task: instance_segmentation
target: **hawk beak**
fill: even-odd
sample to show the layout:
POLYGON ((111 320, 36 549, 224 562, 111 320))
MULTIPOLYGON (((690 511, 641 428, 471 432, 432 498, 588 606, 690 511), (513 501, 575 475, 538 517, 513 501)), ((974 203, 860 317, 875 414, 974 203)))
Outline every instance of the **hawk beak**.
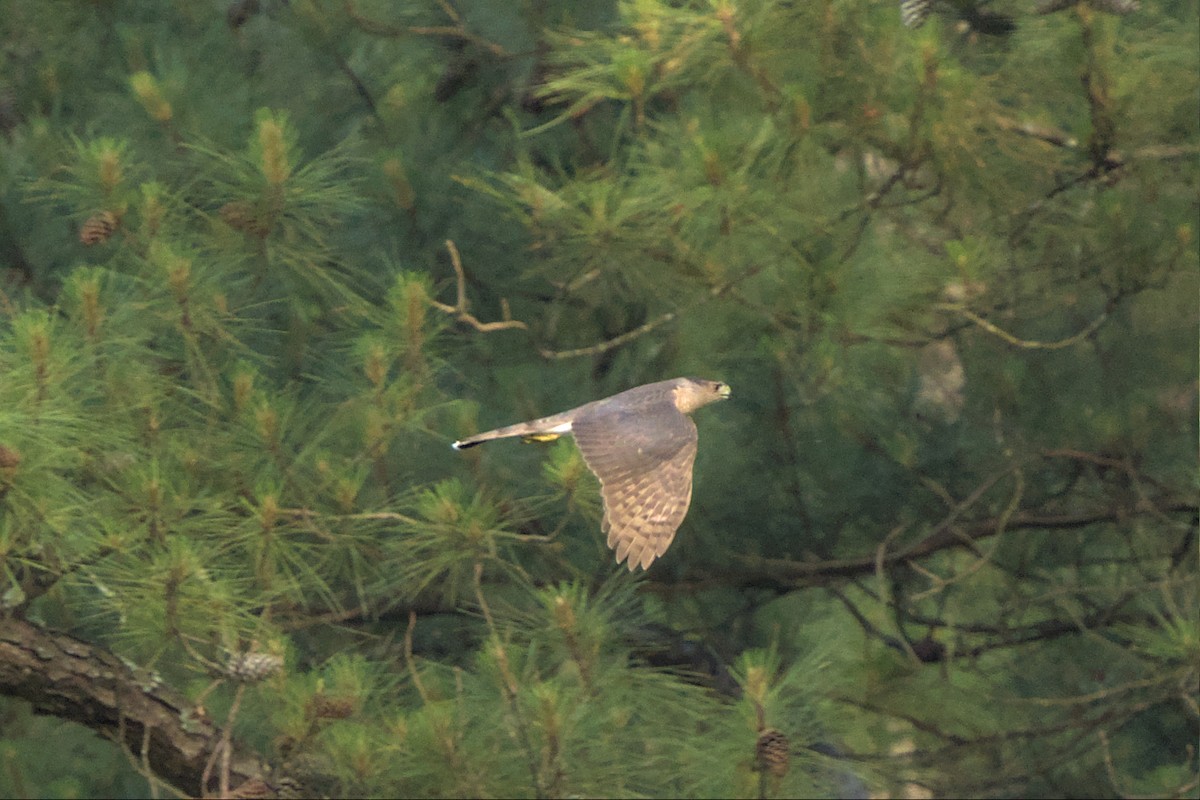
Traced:
POLYGON ((731 394, 731 389, 729 385, 723 383, 718 386, 717 391, 720 398, 725 399, 729 398, 731 394))

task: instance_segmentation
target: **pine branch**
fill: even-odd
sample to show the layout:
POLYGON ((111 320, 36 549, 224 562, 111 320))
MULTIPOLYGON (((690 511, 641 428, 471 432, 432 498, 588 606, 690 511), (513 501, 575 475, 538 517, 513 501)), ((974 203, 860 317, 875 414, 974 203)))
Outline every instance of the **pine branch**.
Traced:
POLYGON ((904 563, 945 550, 961 547, 1006 531, 1025 529, 1061 530, 1080 528, 1102 523, 1123 522, 1146 515, 1187 514, 1194 518, 1200 513, 1200 506, 1191 499, 1166 498, 1151 502, 1143 499, 1131 504, 1118 504, 1071 513, 1053 513, 1035 509, 1028 509, 1005 516, 953 523, 952 519, 939 524, 924 538, 915 544, 879 555, 875 553, 849 559, 802 561, 734 554, 716 570, 693 569, 676 581, 664 573, 652 575, 643 587, 645 591, 665 595, 703 591, 715 588, 766 589, 781 593, 808 586, 824 585, 850 577, 875 574, 881 564, 885 567, 904 563))
POLYGON ((207 764, 222 744, 229 745, 228 781, 234 788, 252 781, 270 787, 270 765, 243 745, 223 739, 222 729, 180 695, 160 683, 155 675, 138 671, 107 650, 63 633, 51 631, 19 619, 0 618, 0 693, 28 701, 38 713, 82 724, 139 756, 151 773, 147 779, 159 778, 191 796, 200 797, 208 794, 202 780, 207 764))

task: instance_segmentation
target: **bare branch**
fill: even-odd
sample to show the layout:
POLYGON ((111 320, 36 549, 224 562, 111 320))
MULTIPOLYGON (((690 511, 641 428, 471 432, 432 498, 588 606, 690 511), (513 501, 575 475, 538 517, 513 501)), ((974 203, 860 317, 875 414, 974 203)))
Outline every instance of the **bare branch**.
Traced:
POLYGON ((467 311, 466 288, 466 279, 460 255, 453 240, 446 240, 446 244, 456 276, 457 293, 456 304, 452 306, 430 299, 431 305, 439 310, 452 315, 460 321, 465 322, 481 332, 489 332, 507 329, 515 329, 528 330, 528 325, 522 321, 511 319, 507 302, 502 303, 504 318, 501 322, 482 322, 467 311))
POLYGON ((1004 330, 959 304, 937 304, 937 308, 955 313, 1008 343, 1019 348, 1051 350, 1063 349, 1079 343, 1091 336, 1108 318, 1111 308, 1107 308, 1095 319, 1077 333, 1064 339, 1049 342, 1022 339, 1004 330))
POLYGON ((544 348, 539 348, 539 354, 544 358, 552 360, 564 359, 599 354, 620 346, 649 332, 662 325, 674 320, 677 316, 675 312, 665 312, 654 319, 636 328, 619 335, 611 339, 586 347, 560 351, 555 351, 544 348))
MULTIPOLYGON (((1103 523, 1125 522, 1143 515, 1176 514, 1198 515, 1200 509, 1193 499, 1161 498, 1149 506, 1143 501, 1069 513, 1053 513, 1031 508, 999 517, 960 522, 956 528, 953 517, 943 521, 928 535, 909 547, 888 552, 882 556, 882 567, 905 563, 938 552, 982 540, 1008 530, 1031 529, 1065 530, 1103 523)), ((879 565, 876 552, 864 556, 848 559, 802 561, 734 554, 716 570, 694 569, 678 581, 669 581, 661 574, 644 585, 644 590, 658 594, 673 594, 721 587, 756 588, 782 593, 806 586, 827 585, 851 577, 875 574, 879 565)))

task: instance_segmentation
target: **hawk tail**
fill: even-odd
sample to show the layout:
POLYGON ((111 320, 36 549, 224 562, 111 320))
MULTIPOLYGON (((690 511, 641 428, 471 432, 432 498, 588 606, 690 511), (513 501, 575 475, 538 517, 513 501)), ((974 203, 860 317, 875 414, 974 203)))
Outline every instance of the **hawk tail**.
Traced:
POLYGON ((512 425, 477 434, 454 442, 452 446, 460 450, 475 446, 491 440, 520 436, 528 441, 549 441, 571 431, 572 414, 560 414, 527 422, 512 425))

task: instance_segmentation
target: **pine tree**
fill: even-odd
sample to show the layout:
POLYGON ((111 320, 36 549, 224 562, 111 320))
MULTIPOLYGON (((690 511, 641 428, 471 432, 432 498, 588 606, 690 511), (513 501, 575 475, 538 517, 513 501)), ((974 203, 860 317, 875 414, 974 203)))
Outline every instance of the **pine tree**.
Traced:
POLYGON ((457 796, 1175 795, 1193 791, 1198 613, 1196 577, 1198 25, 1195 3, 1165 2, 1126 16, 1094 2, 1040 15, 1035 4, 989 3, 1011 25, 994 38, 967 24, 904 28, 890 4, 624 0, 612 4, 302 0, 190 4, 10 2, 0 21, 0 689, 4 696, 2 795, 457 796), (599 488, 571 442, 451 452, 449 442, 480 429, 555 412, 643 383, 689 373, 729 381, 734 398, 703 419, 692 508, 670 551, 643 576, 615 567, 601 535, 599 488))

